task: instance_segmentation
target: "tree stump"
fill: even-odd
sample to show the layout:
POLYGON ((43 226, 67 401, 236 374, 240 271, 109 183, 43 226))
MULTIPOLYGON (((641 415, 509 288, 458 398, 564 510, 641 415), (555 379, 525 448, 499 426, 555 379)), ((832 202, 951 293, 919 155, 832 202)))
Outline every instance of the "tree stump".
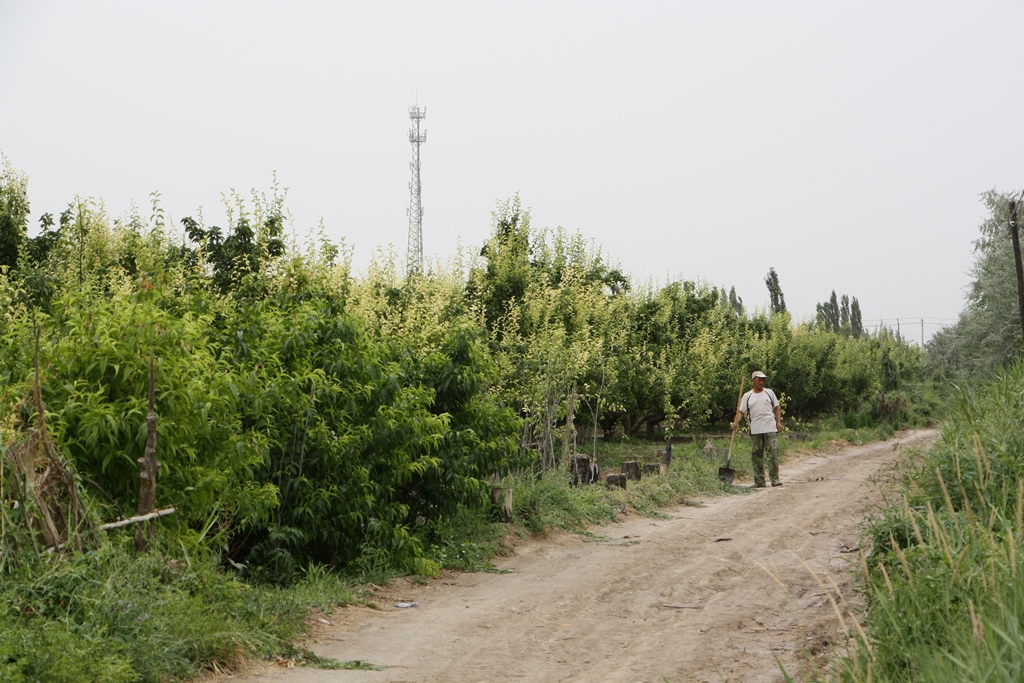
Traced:
POLYGON ((622 464, 622 470, 625 475, 626 473, 627 479, 638 481, 641 479, 641 470, 640 463, 636 461, 627 461, 622 464))
POLYGON ((595 483, 599 478, 599 468, 597 462, 588 456, 578 454, 574 454, 571 459, 569 464, 570 470, 570 486, 577 487, 581 485, 595 483))
POLYGON ((702 450, 704 457, 708 460, 714 462, 724 461, 728 455, 728 448, 715 446, 711 440, 708 440, 702 450))
POLYGON ((661 468, 662 464, 656 463, 645 463, 643 466, 643 476, 652 475, 659 475, 661 468))
POLYGON ((491 492, 492 503, 500 518, 504 523, 511 523, 513 520, 513 506, 512 489, 508 487, 492 487, 491 492))
POLYGON ((626 483, 627 479, 626 474, 610 474, 606 476, 606 487, 609 489, 616 487, 626 489, 627 484, 626 483))

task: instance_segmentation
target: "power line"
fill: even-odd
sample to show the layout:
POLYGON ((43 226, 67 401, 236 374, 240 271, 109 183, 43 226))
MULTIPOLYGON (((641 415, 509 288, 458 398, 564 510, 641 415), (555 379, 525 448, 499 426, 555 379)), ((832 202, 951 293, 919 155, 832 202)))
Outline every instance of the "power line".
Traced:
POLYGON ((919 321, 923 320, 930 324, 955 324, 958 319, 930 316, 894 316, 885 318, 873 319, 865 319, 861 322, 868 323, 887 323, 894 322, 898 320, 903 321, 919 321))
POLYGON ((917 342, 918 330, 920 337, 920 345, 923 349, 925 342, 925 328, 940 328, 937 331, 953 326, 957 321, 953 319, 936 317, 897 317, 897 318, 866 321, 861 324, 866 331, 880 332, 883 328, 891 332, 895 332, 898 337, 909 342, 917 342))

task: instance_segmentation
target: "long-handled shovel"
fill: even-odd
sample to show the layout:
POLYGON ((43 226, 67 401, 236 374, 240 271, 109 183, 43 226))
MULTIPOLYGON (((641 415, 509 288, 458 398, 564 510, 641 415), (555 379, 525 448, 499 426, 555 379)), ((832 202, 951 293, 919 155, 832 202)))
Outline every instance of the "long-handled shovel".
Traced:
MULTIPOLYGON (((720 480, 731 486, 735 476, 735 471, 730 468, 731 460, 731 456, 737 428, 732 431, 727 458, 725 466, 719 468, 718 473, 720 480)), ((733 423, 738 423, 740 416, 740 403, 742 399, 745 382, 745 378, 742 378, 741 385, 737 405, 736 412, 733 423)))

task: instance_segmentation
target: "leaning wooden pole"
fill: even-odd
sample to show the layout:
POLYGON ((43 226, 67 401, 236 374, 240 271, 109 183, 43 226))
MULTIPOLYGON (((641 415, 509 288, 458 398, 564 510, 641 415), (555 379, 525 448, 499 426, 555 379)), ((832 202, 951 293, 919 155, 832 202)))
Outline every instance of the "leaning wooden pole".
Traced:
POLYGON ((1019 313, 1022 331, 1022 337, 1024 337, 1024 265, 1022 265, 1022 261, 1018 222, 1017 203, 1016 199, 1009 202, 1009 225, 1012 239, 1015 261, 1018 292, 1018 299, 1019 313))
MULTIPOLYGON (((157 471, 160 465, 156 458, 157 436, 157 417, 155 411, 155 365, 153 353, 151 352, 149 368, 149 386, 148 399, 149 407, 147 417, 147 440, 144 457, 138 459, 140 487, 139 491, 138 516, 148 515, 154 511, 156 506, 156 487, 157 471)), ((147 550, 149 538, 152 534, 152 524, 149 520, 142 523, 136 528, 135 539, 137 550, 141 552, 147 550)))
POLYGON ((115 529, 130 525, 148 521, 172 514, 176 512, 175 508, 171 507, 154 511, 150 513, 100 525, 99 530, 108 530, 115 529))

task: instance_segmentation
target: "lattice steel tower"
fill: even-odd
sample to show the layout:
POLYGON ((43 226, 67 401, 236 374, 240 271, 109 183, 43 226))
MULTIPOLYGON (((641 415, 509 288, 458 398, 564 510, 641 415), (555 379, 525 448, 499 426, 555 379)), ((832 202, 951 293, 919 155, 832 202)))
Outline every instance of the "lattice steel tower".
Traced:
POLYGON ((411 180, 409 184, 410 192, 410 205, 408 210, 409 226, 407 254, 408 268, 408 274, 419 273, 423 271, 422 221, 423 212, 421 190, 420 157, 420 145, 426 142, 426 130, 421 130, 421 121, 427 116, 425 107, 421 109, 418 104, 409 108, 411 123, 409 138, 412 148, 412 160, 410 164, 411 180))

